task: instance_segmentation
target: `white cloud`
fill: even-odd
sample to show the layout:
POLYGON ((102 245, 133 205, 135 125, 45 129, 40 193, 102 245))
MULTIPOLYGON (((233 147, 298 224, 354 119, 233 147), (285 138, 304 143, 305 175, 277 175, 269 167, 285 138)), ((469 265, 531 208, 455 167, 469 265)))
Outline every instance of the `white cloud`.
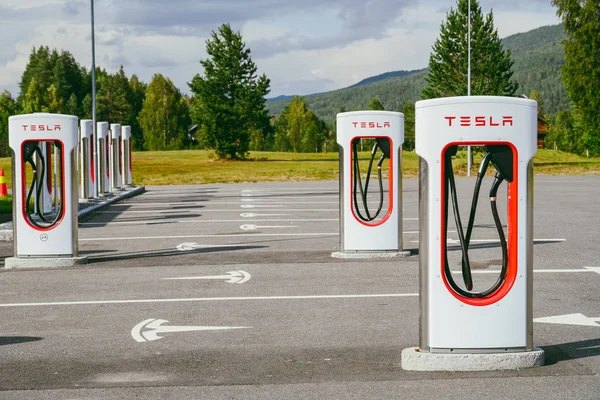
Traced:
MULTIPOLYGON (((96 26, 96 64, 114 73, 122 63, 127 75, 136 74, 143 80, 149 81, 154 73, 161 73, 171 78, 182 91, 189 92, 187 84, 195 74, 203 72, 198 61, 206 57, 205 40, 223 23, 230 22, 235 30, 240 30, 260 70, 271 79, 271 96, 286 94, 304 94, 330 90, 350 85, 364 78, 392 70, 424 68, 427 64, 430 50, 448 10, 456 5, 456 1, 420 0, 246 0, 171 0, 167 3, 162 0, 104 0, 95 2, 96 26)), ((43 45, 70 51, 79 63, 90 69, 91 54, 89 0, 2 0, 0 7, 0 21, 3 33, 0 37, 0 88, 8 88, 16 96, 20 78, 32 48, 43 45)), ((501 37, 558 22, 555 12, 547 0, 479 0, 484 14, 494 9, 495 23, 501 37)))

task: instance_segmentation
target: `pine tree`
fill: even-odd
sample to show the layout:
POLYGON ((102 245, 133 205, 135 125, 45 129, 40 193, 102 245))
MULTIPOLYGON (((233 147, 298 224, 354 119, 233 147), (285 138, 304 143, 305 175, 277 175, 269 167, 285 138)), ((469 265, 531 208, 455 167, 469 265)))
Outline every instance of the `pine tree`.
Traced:
POLYGON ((142 109, 144 100, 146 96, 147 84, 139 80, 139 79, 135 74, 129 79, 130 95, 129 102, 131 105, 131 115, 128 122, 131 127, 133 142, 133 148, 137 150, 141 150, 144 148, 143 137, 143 133, 139 122, 138 117, 142 109))
MULTIPOLYGON (((447 13, 446 20, 441 26, 440 37, 435 41, 429 62, 429 72, 425 79, 428 85, 422 92, 421 97, 425 99, 454 96, 463 96, 468 94, 468 17, 469 13, 468 0, 458 0, 456 10, 452 9, 447 13)), ((514 96, 518 86, 511 78, 513 61, 509 50, 504 51, 497 31, 494 27, 492 11, 484 18, 477 0, 471 0, 471 95, 485 95, 514 96)))
POLYGON ((65 106, 66 113, 70 115, 73 115, 78 116, 79 114, 79 109, 77 97, 74 92, 72 93, 67 102, 65 106))
POLYGON ((404 133, 405 137, 403 145, 403 149, 410 151, 414 150, 415 142, 415 105, 409 101, 405 103, 405 104, 401 111, 404 115, 404 133))
POLYGON ((109 75, 105 77, 98 77, 101 84, 97 94, 97 117, 99 121, 107 121, 111 123, 115 123, 126 124, 130 119, 132 107, 128 100, 130 93, 129 81, 125 74, 122 65, 118 72, 113 75, 109 75))
POLYGON ((257 129, 263 131, 269 128, 269 119, 265 97, 269 92, 270 80, 263 74, 257 78, 257 68, 250 55, 250 51, 245 45, 239 32, 234 32, 228 23, 219 27, 218 32, 213 31, 211 37, 206 43, 206 50, 209 58, 200 62, 204 69, 204 76, 196 75, 188 85, 195 96, 192 108, 192 121, 200 127, 201 141, 208 147, 214 150, 219 158, 229 158, 234 159, 245 158, 248 152, 251 134, 257 129))
POLYGON ((378 98, 374 97, 375 98, 371 98, 371 99, 368 106, 368 110, 385 110, 385 108, 382 103, 378 98))
POLYGON ((585 148, 593 155, 600 155, 600 95, 600 36, 600 0, 553 0, 552 4, 558 7, 557 15, 562 18, 567 39, 563 42, 565 54, 565 63, 561 70, 562 79, 566 87, 566 91, 572 103, 576 125, 580 126, 583 132, 585 148))

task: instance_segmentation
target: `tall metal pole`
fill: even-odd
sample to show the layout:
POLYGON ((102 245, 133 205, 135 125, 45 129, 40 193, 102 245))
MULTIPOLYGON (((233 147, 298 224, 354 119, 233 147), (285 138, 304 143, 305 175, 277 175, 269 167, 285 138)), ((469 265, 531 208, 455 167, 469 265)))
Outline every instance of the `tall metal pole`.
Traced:
MULTIPOLYGON (((468 18, 467 16, 468 22, 468 96, 471 96, 471 1, 469 0, 468 3, 468 18)), ((472 147, 468 145, 468 169, 467 176, 469 177, 471 176, 472 160, 472 147)))
MULTIPOLYGON (((98 155, 97 142, 98 144, 97 135, 96 106, 96 87, 95 64, 95 44, 94 13, 94 0, 91 0, 91 32, 92 54, 92 116, 93 126, 92 130, 94 143, 93 146, 94 168, 94 184, 98 187, 99 174, 98 169, 98 155)), ((97 192, 99 197, 99 190, 95 191, 97 192)))

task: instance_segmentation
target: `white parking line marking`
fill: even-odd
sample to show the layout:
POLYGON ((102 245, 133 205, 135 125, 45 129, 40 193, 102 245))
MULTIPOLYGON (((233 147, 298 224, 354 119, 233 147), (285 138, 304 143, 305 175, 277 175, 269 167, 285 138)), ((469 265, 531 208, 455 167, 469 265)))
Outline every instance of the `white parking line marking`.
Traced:
MULTIPOLYGON (((225 220, 205 220, 201 219, 187 220, 170 220, 166 221, 162 219, 137 221, 119 221, 117 220, 109 222, 86 222, 80 223, 80 225, 97 226, 124 225, 135 225, 152 224, 168 222, 171 223, 194 224, 217 223, 225 223, 230 222, 234 223, 247 222, 250 220, 239 219, 225 220)), ((303 222, 338 221, 338 219, 260 219, 260 222, 303 222)))
POLYGON ((50 302, 16 303, 0 304, 0 308, 29 307, 64 306, 79 305, 97 305, 120 304, 166 303, 205 302, 234 301, 261 301, 284 300, 314 300, 337 299, 356 299, 379 298, 393 298, 418 297, 419 293, 398 293, 394 294, 379 294, 335 295, 312 295, 282 296, 230 297, 183 298, 173 299, 160 299, 116 300, 78 301, 50 302))
POLYGON ((129 237, 84 238, 80 238, 79 241, 106 241, 129 240, 145 240, 168 239, 202 238, 214 238, 237 237, 265 237, 288 236, 293 236, 300 237, 304 236, 308 237, 331 236, 336 236, 340 233, 271 233, 273 234, 261 233, 248 234, 242 233, 238 233, 234 234, 208 234, 188 235, 166 236, 151 236, 129 237))
MULTIPOLYGON (((132 203, 125 201, 125 202, 113 204, 112 207, 122 207, 131 206, 137 208, 146 208, 160 206, 166 207, 181 206, 203 206, 208 204, 212 205, 216 204, 221 205, 237 205, 241 203, 238 201, 214 201, 185 202, 172 202, 156 203, 144 202, 132 203)), ((276 204, 340 204, 336 201, 285 201, 274 199, 263 200, 247 199, 249 200, 242 199, 243 204, 251 201, 262 203, 265 205, 276 204)))

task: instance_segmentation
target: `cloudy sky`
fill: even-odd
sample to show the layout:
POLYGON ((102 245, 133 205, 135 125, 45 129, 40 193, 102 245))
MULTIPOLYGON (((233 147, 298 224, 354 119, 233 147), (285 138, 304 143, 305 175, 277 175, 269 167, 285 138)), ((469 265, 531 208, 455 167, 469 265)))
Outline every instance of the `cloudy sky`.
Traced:
MULTIPOLYGON (((207 37, 223 23, 230 23, 234 29, 241 32, 256 64, 271 80, 271 97, 286 94, 307 94, 331 90, 351 85, 367 77, 394 70, 423 68, 427 65, 431 46, 439 34, 439 28, 450 8, 457 6, 455 0, 123 0, 95 0, 96 64, 112 72, 123 65, 127 75, 136 74, 147 83, 154 73, 161 73, 171 78, 183 92, 190 93, 187 84, 196 73, 203 73, 199 61, 206 58, 205 43, 207 37)), ((7 89, 14 95, 18 95, 18 84, 32 48, 42 45, 70 51, 79 63, 89 68, 91 64, 90 0, 0 0, 0 91, 7 89)), ((485 14, 493 10, 496 26, 501 37, 559 22, 549 0, 478 0, 485 14)))

